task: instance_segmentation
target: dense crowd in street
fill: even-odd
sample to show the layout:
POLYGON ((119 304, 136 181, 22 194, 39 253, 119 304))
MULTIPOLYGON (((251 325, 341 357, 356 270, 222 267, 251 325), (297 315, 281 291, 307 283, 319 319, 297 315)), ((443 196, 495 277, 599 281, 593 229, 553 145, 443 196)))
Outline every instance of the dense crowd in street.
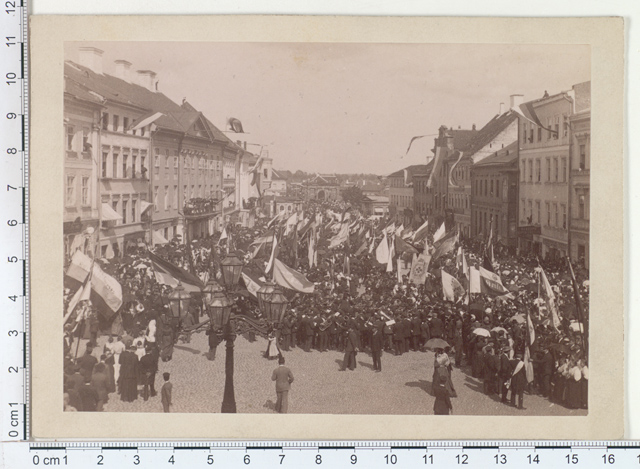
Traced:
MULTIPOLYGON (((176 342, 190 342, 191 334, 204 332, 208 335, 208 360, 214 360, 222 336, 210 327, 202 293, 193 291, 189 308, 177 322, 172 317, 167 299, 174 288, 160 282, 154 271, 153 255, 184 270, 202 283, 220 278, 220 261, 230 249, 244 257, 246 271, 263 280, 271 277, 264 270, 272 252, 270 243, 253 243, 267 232, 279 237, 279 259, 314 283, 314 293, 285 291, 290 303, 281 323, 266 324, 254 295, 242 289, 234 297, 233 312, 252 318, 270 328, 265 359, 277 359, 295 349, 314 355, 336 350, 345 355, 340 370, 348 373, 356 367, 358 354, 371 355, 374 373, 394 373, 385 366, 385 355, 424 354, 426 361, 434 351, 431 387, 435 413, 450 413, 455 405, 456 391, 451 378, 453 373, 465 373, 483 381, 484 394, 498 395, 503 403, 525 409, 524 394, 537 394, 571 409, 587 408, 588 380, 588 271, 577 267, 573 284, 566 259, 547 261, 522 253, 518 255, 495 243, 495 258, 491 268, 498 275, 509 294, 498 296, 470 292, 467 275, 460 262, 460 254, 470 266, 486 265, 486 240, 460 240, 457 246, 431 262, 424 284, 416 284, 376 259, 375 247, 387 238, 383 231, 403 237, 405 231, 414 233, 420 224, 405 229, 400 220, 372 220, 363 218, 358 211, 340 203, 326 202, 307 206, 294 232, 312 220, 317 238, 317 259, 310 268, 307 257, 309 237, 298 238, 297 233, 285 235, 277 223, 286 224, 286 220, 258 219, 252 228, 227 225, 223 241, 219 234, 182 244, 179 238, 149 251, 145 246, 131 246, 122 258, 96 260, 104 270, 123 286, 123 306, 108 319, 87 300, 81 301, 66 321, 64 341, 65 363, 65 410, 101 411, 110 399, 129 401, 160 397, 165 412, 171 410, 171 377, 160 373, 163 363, 172 359, 176 342), (454 302, 443 298, 442 271, 458 279, 467 292, 454 302), (542 270, 553 290, 558 323, 554 319, 540 288, 542 270), (342 224, 350 224, 348 240, 335 247, 329 245, 342 224)), ((429 242, 438 226, 430 226, 424 249, 417 244, 396 255, 410 259, 415 250, 434 250, 429 242)), ((65 311, 74 291, 65 293, 65 311)))

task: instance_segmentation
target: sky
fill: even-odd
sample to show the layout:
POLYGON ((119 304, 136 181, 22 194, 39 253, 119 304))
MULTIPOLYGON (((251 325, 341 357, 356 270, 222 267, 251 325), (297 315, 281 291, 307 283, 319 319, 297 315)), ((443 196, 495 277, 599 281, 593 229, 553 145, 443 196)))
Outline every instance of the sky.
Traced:
POLYGON ((257 144, 247 148, 257 153, 262 148, 268 149, 274 168, 324 173, 370 173, 385 175, 412 164, 424 164, 432 153, 433 139, 440 126, 471 128, 474 123, 479 129, 499 112, 501 101, 508 107, 510 94, 523 94, 525 101, 541 98, 546 90, 551 94, 571 89, 572 85, 590 80, 590 47, 580 45, 376 44, 285 43, 99 42, 67 43, 65 59, 78 61, 78 46, 94 46, 104 51, 103 68, 105 73, 114 74, 114 60, 124 59, 132 63, 132 70, 150 69, 157 72, 158 90, 179 104, 185 98, 221 130, 228 130, 227 119, 233 116, 242 122, 248 141, 257 144), (413 144, 410 152, 405 155, 410 139, 419 135, 429 135, 413 144))

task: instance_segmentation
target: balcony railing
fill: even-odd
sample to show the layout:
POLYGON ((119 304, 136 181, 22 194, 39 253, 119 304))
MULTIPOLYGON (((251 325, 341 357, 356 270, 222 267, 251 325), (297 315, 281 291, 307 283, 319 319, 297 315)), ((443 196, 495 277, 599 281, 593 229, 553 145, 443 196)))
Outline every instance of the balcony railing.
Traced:
POLYGON ((189 217, 200 216, 212 215, 218 212, 218 208, 219 200, 214 198, 193 198, 186 201, 184 207, 184 214, 189 217))

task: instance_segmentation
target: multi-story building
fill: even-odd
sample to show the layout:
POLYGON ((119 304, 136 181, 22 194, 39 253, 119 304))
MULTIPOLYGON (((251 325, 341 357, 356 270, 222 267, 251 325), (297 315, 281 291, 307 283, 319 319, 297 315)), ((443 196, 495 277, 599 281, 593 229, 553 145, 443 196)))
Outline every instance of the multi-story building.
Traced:
POLYGON ((514 250, 517 244, 518 176, 518 141, 514 142, 471 166, 471 235, 476 239, 485 239, 491 229, 493 232, 493 240, 514 250))
POLYGON ((414 175, 423 174, 427 172, 427 165, 423 164, 421 165, 412 165, 390 174, 387 178, 389 182, 389 215, 396 216, 398 221, 402 223, 411 222, 414 216, 414 175))
POLYGON ((65 73, 64 105, 65 111, 64 117, 65 155, 64 165, 65 175, 65 186, 63 220, 63 231, 65 247, 65 255, 70 256, 77 249, 92 257, 99 232, 99 220, 98 165, 100 151, 97 124, 104 108, 101 97, 67 78, 65 73))
POLYGON ((432 189, 428 186, 428 182, 433 166, 433 160, 425 166, 425 172, 419 172, 413 175, 413 190, 414 212, 417 215, 422 219, 428 219, 433 213, 433 206, 432 189))
MULTIPOLYGON (((545 258, 568 255, 568 211, 570 144, 571 140, 569 120, 571 115, 572 100, 568 93, 562 92, 528 102, 528 107, 534 111, 542 127, 523 117, 519 117, 519 222, 518 229, 519 247, 521 251, 532 252, 545 258)), ((519 105, 521 98, 513 104, 519 105)))
POLYGON ((303 195, 306 200, 316 200, 320 201, 325 200, 329 200, 338 201, 340 198, 340 184, 336 175, 321 174, 317 174, 312 178, 303 184, 303 195))
POLYGON ((282 175, 280 171, 273 169, 272 170, 271 185, 269 189, 264 193, 266 195, 287 196, 287 179, 282 175))
POLYGON ((585 82, 573 86, 572 91, 574 105, 570 119, 571 133, 570 171, 570 194, 569 192, 571 211, 569 233, 570 254, 572 261, 577 262, 587 268, 589 267, 589 234, 590 212, 590 94, 591 82, 585 82))

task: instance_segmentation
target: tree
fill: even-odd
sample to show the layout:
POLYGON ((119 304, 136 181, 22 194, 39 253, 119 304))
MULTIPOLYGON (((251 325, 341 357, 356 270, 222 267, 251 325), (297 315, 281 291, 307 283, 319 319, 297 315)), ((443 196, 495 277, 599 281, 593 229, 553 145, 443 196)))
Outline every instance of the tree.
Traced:
POLYGON ((364 201, 364 196, 361 189, 356 186, 352 186, 342 190, 341 194, 343 201, 350 204, 354 206, 360 207, 364 201))

